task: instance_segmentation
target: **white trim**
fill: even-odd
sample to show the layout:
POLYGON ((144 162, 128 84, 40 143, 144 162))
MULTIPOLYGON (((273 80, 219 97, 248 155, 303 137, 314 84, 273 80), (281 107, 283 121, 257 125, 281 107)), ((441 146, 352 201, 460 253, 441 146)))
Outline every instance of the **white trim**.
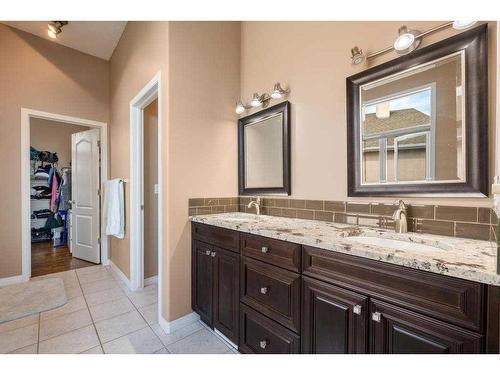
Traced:
POLYGON ((132 291, 131 287, 131 283, 130 281, 122 271, 110 260, 109 258, 108 263, 111 269, 123 283, 125 283, 129 290, 132 291))
POLYGON ((166 334, 170 334, 184 327, 194 323, 200 320, 200 316, 194 312, 190 313, 170 322, 166 320, 160 315, 159 318, 159 324, 160 326, 166 334))
POLYGON ((1 278, 0 279, 0 287, 2 287, 8 285, 20 283, 29 281, 29 276, 28 278, 22 275, 18 275, 16 276, 1 278))
POLYGON ((163 188, 162 155, 163 121, 162 114, 163 102, 161 86, 161 71, 159 71, 139 92, 130 102, 130 218, 130 277, 132 290, 142 289, 144 285, 144 233, 143 229, 144 213, 141 207, 144 201, 142 188, 143 176, 143 120, 143 109, 156 98, 158 102, 158 316, 160 321, 164 321, 163 316, 163 188))
POLYGON ((156 284, 158 283, 158 276, 153 276, 146 279, 144 279, 144 286, 146 286, 156 284))
POLYGON ((237 350, 238 349, 238 345, 234 343, 221 332, 216 328, 213 329, 214 334, 218 337, 228 345, 237 350))
MULTIPOLYGON (((104 184, 107 179, 108 159, 107 128, 107 123, 86 119, 74 117, 53 113, 45 112, 27 108, 21 108, 21 204, 22 252, 22 276, 28 280, 31 276, 31 231, 30 227, 31 223, 30 216, 30 155, 30 118, 36 118, 57 121, 66 124, 78 125, 100 129, 101 153, 101 169, 100 177, 101 191, 103 191, 104 184)), ((100 260, 103 265, 108 264, 109 254, 109 248, 108 239, 104 231, 104 225, 101 225, 101 231, 100 235, 101 239, 100 260)), ((101 196, 101 208, 103 205, 103 193, 101 196)))

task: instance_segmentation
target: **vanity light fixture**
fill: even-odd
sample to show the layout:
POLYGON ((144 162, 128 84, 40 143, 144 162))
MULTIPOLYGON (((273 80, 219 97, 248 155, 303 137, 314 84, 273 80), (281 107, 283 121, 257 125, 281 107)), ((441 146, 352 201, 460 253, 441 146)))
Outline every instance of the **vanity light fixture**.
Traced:
POLYGON ((451 21, 432 28, 424 32, 420 32, 417 30, 411 30, 404 26, 400 27, 398 31, 398 36, 393 45, 372 53, 370 53, 365 56, 360 48, 356 46, 351 49, 351 60, 353 65, 358 65, 365 61, 387 53, 394 50, 398 55, 402 55, 410 53, 419 47, 423 38, 429 35, 447 28, 451 27, 456 30, 464 30, 471 27, 477 23, 477 21, 460 21, 451 21))
POLYGON ((400 55, 404 55, 411 52, 420 46, 421 40, 418 36, 420 32, 416 30, 410 30, 404 25, 398 29, 398 36, 395 41, 393 46, 396 53, 400 55))
POLYGON ((351 49, 351 60, 353 65, 358 65, 365 61, 365 57, 362 50, 362 49, 356 46, 351 49))
POLYGON ((273 91, 270 96, 274 99, 280 99, 284 97, 285 95, 289 93, 289 90, 287 88, 286 90, 282 88, 279 82, 276 82, 274 86, 273 91))
POLYGON ((62 27, 68 24, 68 21, 54 21, 50 23, 49 22, 47 32, 49 37, 53 39, 56 39, 58 35, 62 32, 62 27))
POLYGON ((471 21, 459 20, 455 20, 457 21, 453 21, 452 27, 456 30, 463 30, 473 26, 473 25, 477 23, 477 21, 471 21))
POLYGON ((252 108, 267 107, 271 99, 281 99, 290 92, 290 89, 284 89, 278 81, 274 85, 273 90, 270 94, 266 93, 260 94, 258 93, 254 93, 250 102, 248 105, 244 104, 240 99, 236 104, 235 111, 237 115, 243 114, 247 110, 252 108))

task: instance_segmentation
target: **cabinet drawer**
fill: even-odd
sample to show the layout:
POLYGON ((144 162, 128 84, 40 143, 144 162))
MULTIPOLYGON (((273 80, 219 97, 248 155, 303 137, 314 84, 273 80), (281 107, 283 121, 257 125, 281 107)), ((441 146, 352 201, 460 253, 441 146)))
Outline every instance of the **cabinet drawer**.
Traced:
POLYGON ((259 354, 295 354, 300 352, 300 337, 296 334, 261 314, 243 304, 240 304, 240 344, 239 349, 242 353, 259 354))
POLYGON ((206 243, 215 245, 235 252, 239 252, 238 243, 238 233, 234 231, 227 229, 204 224, 196 223, 192 223, 192 237, 197 240, 202 241, 206 243))
POLYGON ((387 301, 463 327, 479 331, 483 331, 483 306, 484 292, 482 284, 456 278, 436 274, 354 256, 336 253, 332 251, 303 246, 303 274, 314 278, 319 279, 387 301))
POLYGON ((241 257, 241 271, 242 278, 240 295, 241 301, 247 304, 253 308, 289 328, 299 333, 300 325, 300 275, 250 258, 241 257))
POLYGON ((443 354, 482 353, 483 336, 474 332, 433 319, 411 311, 377 300, 370 300, 370 311, 372 315, 370 342, 371 353, 384 354, 443 354))
POLYGON ((249 234, 241 234, 240 237, 242 254, 289 270, 297 272, 300 272, 300 253, 301 247, 300 245, 249 234))

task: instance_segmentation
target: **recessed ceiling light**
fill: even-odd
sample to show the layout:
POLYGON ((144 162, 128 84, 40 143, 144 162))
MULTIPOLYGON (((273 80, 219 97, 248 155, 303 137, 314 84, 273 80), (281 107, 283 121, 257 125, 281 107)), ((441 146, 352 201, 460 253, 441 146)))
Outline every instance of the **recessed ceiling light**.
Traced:
POLYGON ((473 21, 455 20, 457 21, 453 21, 452 27, 457 30, 463 30, 473 26, 473 25, 477 23, 477 21, 473 21))

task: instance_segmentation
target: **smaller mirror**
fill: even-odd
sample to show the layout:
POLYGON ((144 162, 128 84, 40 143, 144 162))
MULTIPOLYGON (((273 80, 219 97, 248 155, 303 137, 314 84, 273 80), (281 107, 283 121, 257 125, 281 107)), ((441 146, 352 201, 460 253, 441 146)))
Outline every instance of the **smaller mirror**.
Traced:
POLYGON ((290 132, 289 119, 290 103, 287 101, 240 119, 238 123, 239 149, 239 194, 290 194, 290 132))

